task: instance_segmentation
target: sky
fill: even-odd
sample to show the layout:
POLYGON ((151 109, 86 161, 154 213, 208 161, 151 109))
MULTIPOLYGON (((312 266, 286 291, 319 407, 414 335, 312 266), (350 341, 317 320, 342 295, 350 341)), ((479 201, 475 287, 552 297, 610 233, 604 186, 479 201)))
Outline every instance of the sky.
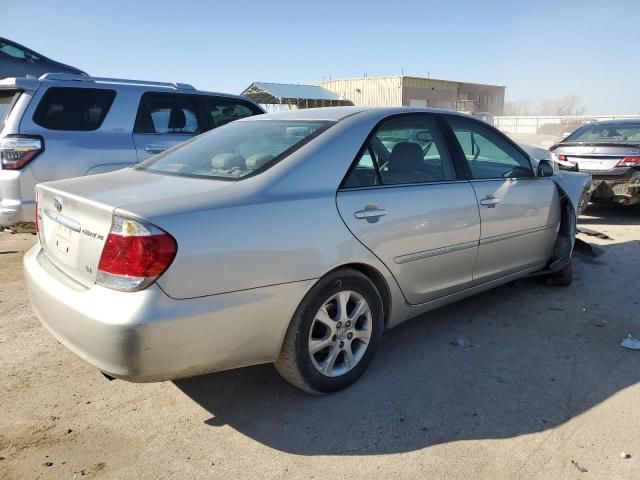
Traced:
POLYGON ((0 34, 58 61, 78 67, 92 75, 190 83, 202 90, 239 93, 254 81, 290 83, 318 83, 324 79, 401 74, 482 83, 506 85, 506 100, 538 102, 568 95, 580 95, 589 114, 640 114, 640 0, 602 1, 545 0, 509 1, 474 0, 336 1, 164 1, 86 0, 82 1, 0 0, 0 34))

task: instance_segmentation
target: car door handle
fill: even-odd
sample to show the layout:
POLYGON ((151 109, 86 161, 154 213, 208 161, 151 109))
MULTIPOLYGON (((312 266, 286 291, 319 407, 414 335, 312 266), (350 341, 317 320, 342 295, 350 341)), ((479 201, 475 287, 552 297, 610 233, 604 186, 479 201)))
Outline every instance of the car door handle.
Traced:
POLYGON ((360 219, 365 219, 369 220, 374 219, 378 219, 378 218, 386 215, 386 210, 377 208, 366 208, 363 210, 359 210, 354 213, 355 218, 360 219))
POLYGON ((155 154, 160 153, 166 150, 169 147, 162 145, 157 145, 149 144, 145 146, 145 151, 149 153, 155 154))
POLYGON ((494 208, 495 206, 501 202, 501 199, 493 197, 494 196, 488 196, 485 198, 480 200, 480 204, 484 206, 486 206, 490 208, 494 208))

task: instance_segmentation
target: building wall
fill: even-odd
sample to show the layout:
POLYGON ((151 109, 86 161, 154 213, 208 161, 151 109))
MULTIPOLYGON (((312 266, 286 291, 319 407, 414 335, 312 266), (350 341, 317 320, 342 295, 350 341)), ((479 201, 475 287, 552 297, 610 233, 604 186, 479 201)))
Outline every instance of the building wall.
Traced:
POLYGON ((402 105, 402 98, 401 77, 365 77, 361 78, 325 81, 319 85, 351 101, 357 106, 383 106, 390 107, 402 105))
POLYGON ((416 77, 401 77, 402 81, 402 106, 419 106, 450 109, 456 109, 457 89, 457 83, 449 81, 416 77))
POLYGON ((501 86, 486 85, 409 76, 391 76, 387 77, 369 77, 350 79, 323 81, 321 86, 342 96, 351 101, 357 106, 423 106, 473 112, 489 112, 495 115, 501 115, 503 111, 505 87, 501 86))
MULTIPOLYGON (((477 84, 459 82, 458 85, 458 104, 464 103, 473 105, 473 112, 489 112, 495 115, 502 115, 504 106, 505 86, 497 86, 477 84), (460 102, 464 100, 470 100, 473 102, 460 102)), ((457 109, 463 110, 461 107, 457 109)))

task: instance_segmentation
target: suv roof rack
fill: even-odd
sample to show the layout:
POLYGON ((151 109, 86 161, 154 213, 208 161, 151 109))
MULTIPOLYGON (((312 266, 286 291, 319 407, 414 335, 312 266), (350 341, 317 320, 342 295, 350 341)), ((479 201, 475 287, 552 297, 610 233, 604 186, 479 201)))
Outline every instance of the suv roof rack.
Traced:
POLYGON ((39 77, 39 80, 75 81, 105 83, 112 83, 133 85, 152 86, 166 87, 170 88, 188 90, 195 90, 195 87, 189 84, 173 82, 171 83, 166 82, 146 81, 101 77, 94 77, 79 75, 56 73, 47 73, 39 77))

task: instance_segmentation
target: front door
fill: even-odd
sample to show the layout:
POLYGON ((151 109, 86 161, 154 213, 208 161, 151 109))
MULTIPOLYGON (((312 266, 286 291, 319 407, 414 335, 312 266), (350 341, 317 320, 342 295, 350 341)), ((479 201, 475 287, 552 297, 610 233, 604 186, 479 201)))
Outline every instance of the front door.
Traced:
POLYGON ((502 135, 478 121, 458 116, 448 116, 447 119, 459 144, 458 154, 465 159, 472 185, 479 203, 481 226, 480 244, 473 280, 479 283, 545 263, 550 257, 560 221, 560 204, 558 192, 552 179, 548 177, 536 177, 527 155, 502 135))
POLYGON ((470 284, 477 252, 480 232, 478 207, 473 189, 468 181, 459 178, 434 116, 409 114, 390 119, 380 125, 366 144, 337 195, 337 204, 341 217, 353 234, 389 268, 410 304, 420 304, 462 289, 470 284))

